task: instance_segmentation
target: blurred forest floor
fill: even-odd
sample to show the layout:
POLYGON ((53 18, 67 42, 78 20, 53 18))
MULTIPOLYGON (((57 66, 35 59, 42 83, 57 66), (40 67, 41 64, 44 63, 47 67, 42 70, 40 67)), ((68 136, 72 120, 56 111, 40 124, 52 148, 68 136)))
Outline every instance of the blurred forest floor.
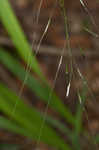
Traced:
MULTIPOLYGON (((92 1, 94 0, 84 0, 85 3, 88 9, 88 12, 83 8, 79 0, 65 0, 65 5, 67 13, 69 27, 70 43, 75 59, 81 71, 84 76, 88 81, 89 86, 91 90, 91 94, 88 95, 86 102, 86 106, 87 114, 89 119, 84 118, 84 123, 85 127, 89 130, 92 135, 98 134, 99 132, 99 73, 99 32, 99 0, 92 1), (84 27, 88 27, 92 33, 92 34, 84 30, 84 27), (79 49, 82 49, 84 57, 79 53, 79 49), (95 96, 90 96, 93 94, 95 96)), ((58 66, 60 56, 60 52, 64 46, 65 40, 64 18, 61 15, 60 9, 58 5, 54 0, 43 0, 43 1, 39 17, 37 23, 37 14, 40 3, 40 0, 18 0, 16 1, 10 0, 12 6, 20 22, 27 37, 31 44, 33 43, 37 46, 44 32, 46 26, 50 17, 51 17, 51 22, 47 32, 43 39, 41 43, 41 48, 46 50, 39 51, 37 55, 40 64, 42 69, 47 77, 52 86, 54 80, 56 71, 58 66)), ((67 55, 64 55, 63 61, 56 84, 55 89, 59 96, 63 99, 64 103, 68 105, 73 112, 75 112, 76 105, 77 101, 77 97, 76 90, 81 87, 81 80, 77 77, 73 80, 72 84, 69 98, 65 98, 66 92, 66 83, 67 81, 65 72, 66 64, 70 62, 70 61, 67 55)), ((4 132, 0 132, 0 141, 4 142, 13 143, 19 143, 23 145, 22 149, 28 150, 33 148, 35 144, 25 139, 18 136, 13 135, 3 131, 4 132), (25 147, 24 145, 25 142, 25 147)), ((13 46, 9 39, 7 33, 0 23, 0 44, 5 47, 13 49, 13 46)), ((0 67, 0 79, 5 81, 9 86, 14 86, 16 81, 13 81, 8 74, 6 69, 5 71, 1 64, 0 67), (3 76, 6 72, 6 77, 3 76), (9 78, 11 82, 8 82, 9 78)), ((25 88, 23 95, 24 95, 31 100, 31 99, 35 98, 33 94, 25 88)), ((42 103, 38 103, 34 102, 30 102, 34 104, 39 108, 45 109, 42 103)), ((41 145, 41 149, 47 150, 47 148, 43 145, 41 145)), ((20 82, 18 82, 16 86, 20 86, 20 82)))

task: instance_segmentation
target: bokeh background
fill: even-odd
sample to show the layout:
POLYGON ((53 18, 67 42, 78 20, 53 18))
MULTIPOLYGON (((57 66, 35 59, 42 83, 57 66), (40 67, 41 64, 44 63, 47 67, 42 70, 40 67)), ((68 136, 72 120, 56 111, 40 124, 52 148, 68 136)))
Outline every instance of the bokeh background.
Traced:
MULTIPOLYGON (((89 91, 86 102, 86 106, 87 114, 89 119, 84 118, 84 124, 91 134, 95 134, 99 132, 99 18, 99 0, 83 0, 86 7, 84 8, 81 4, 79 0, 65 0, 65 6, 68 20, 70 45, 72 50, 73 56, 82 73, 87 80, 90 88, 91 95, 89 91)), ((43 0, 41 8, 39 14, 39 9, 41 0, 16 0, 18 1, 9 0, 22 27, 30 43, 33 47, 33 51, 37 49, 40 42, 40 47, 37 54, 37 58, 44 73, 49 81, 52 87, 54 82, 56 72, 58 67, 60 56, 62 49, 67 42, 65 36, 64 19, 61 14, 60 8, 57 2, 53 0, 43 0), (44 32, 47 25, 50 19, 50 24, 48 29, 46 33, 42 39, 44 32)), ((69 98, 65 97, 66 93, 66 89, 68 82, 68 78, 66 75, 66 64, 69 64, 71 60, 68 55, 68 50, 66 47, 63 57, 63 62, 60 69, 55 86, 56 93, 62 98, 65 104, 69 106, 72 112, 75 112, 76 108, 77 100, 77 95, 76 91, 81 88, 82 82, 76 72, 72 82, 71 87, 69 98)), ((4 142, 13 143, 20 143, 23 145, 22 149, 33 149, 35 143, 31 142, 24 138, 10 133, 9 132, 1 131, 0 134, 0 141, 4 142)), ((18 93, 20 88, 21 84, 19 80, 14 78, 4 66, 0 63, 0 79, 7 84, 12 88, 18 93)), ((0 23, 0 45, 9 49, 10 53, 14 53, 13 50, 13 45, 9 38, 7 33, 0 23)), ((30 103, 43 110, 45 107, 43 103, 37 101, 37 99, 32 92, 25 87, 22 96, 27 98, 30 103)), ((47 150, 47 146, 46 148, 42 143, 39 149, 43 150, 47 150)), ((57 116, 58 115, 54 113, 49 110, 49 112, 57 116)))

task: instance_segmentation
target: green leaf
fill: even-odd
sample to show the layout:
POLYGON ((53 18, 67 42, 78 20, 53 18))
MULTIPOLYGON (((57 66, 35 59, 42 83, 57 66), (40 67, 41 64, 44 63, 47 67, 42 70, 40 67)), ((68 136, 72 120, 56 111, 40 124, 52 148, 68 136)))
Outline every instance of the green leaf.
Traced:
POLYGON ((20 150, 20 146, 15 144, 8 144, 4 143, 3 145, 1 142, 0 146, 0 150, 20 150))
MULTIPOLYGON (((9 54, 2 49, 0 49, 0 61, 15 75, 20 79, 21 79, 23 82, 26 74, 25 70, 18 61, 9 54)), ((26 83, 29 88, 33 90, 36 95, 36 96, 40 97, 41 100, 44 100, 47 104, 50 99, 51 89, 46 86, 43 85, 32 76, 29 74, 28 73, 28 78, 26 83)), ((62 102, 54 93, 53 91, 51 97, 51 102, 49 104, 52 108, 60 113, 66 120, 67 121, 73 124, 74 124, 75 120, 71 113, 62 102)))
POLYGON ((99 134, 94 137, 94 142, 98 144, 99 142, 99 134))
MULTIPOLYGON (((29 78, 27 82, 28 86, 42 99, 47 100, 47 104, 49 100, 50 99, 51 99, 50 105, 55 109, 71 123, 74 123, 74 119, 71 114, 69 110, 64 106, 59 98, 52 92, 51 97, 52 98, 49 98, 50 96, 51 91, 52 91, 48 84, 46 83, 46 79, 45 79, 35 58, 32 54, 31 51, 32 51, 24 35, 16 18, 13 13, 11 6, 9 4, 8 0, 0 0, 0 16, 2 23, 3 23, 16 47, 16 49, 19 54, 25 61, 30 68, 31 65, 31 67, 44 82, 45 84, 45 88, 40 85, 41 84, 37 84, 37 81, 31 78, 34 78, 31 76, 29 76, 29 78), (34 80, 34 85, 32 85, 33 83, 34 80), (38 91, 37 89, 38 87, 38 91)), ((7 68, 9 65, 10 70, 14 72, 17 76, 20 76, 20 79, 24 81, 24 80, 26 76, 25 71, 23 71, 23 70, 19 69, 19 63, 17 66, 16 61, 13 65, 14 60, 8 60, 5 58, 1 56, 4 60, 3 63, 6 63, 7 68), (22 75, 22 71, 24 72, 23 73, 22 75)), ((2 55, 4 55, 3 53, 2 55)))
POLYGON ((68 137, 69 137, 70 140, 72 140, 72 131, 69 131, 71 130, 67 127, 65 127, 67 126, 57 120, 48 115, 46 117, 46 121, 54 127, 58 129, 64 134, 68 137))
POLYGON ((32 49, 28 43, 24 34, 19 24, 9 3, 8 0, 0 0, 0 18, 3 24, 7 30, 9 34, 10 35, 13 42, 19 55, 23 58, 26 63, 27 61, 27 64, 31 66, 34 71, 35 72, 37 73, 39 77, 41 77, 44 81, 44 77, 41 71, 37 61, 35 57, 32 53, 32 49))
POLYGON ((30 137, 30 135, 28 135, 28 131, 27 133, 25 129, 20 127, 21 126, 17 126, 19 125, 17 124, 13 121, 7 119, 1 116, 0 119, 0 129, 4 129, 9 130, 15 133, 19 134, 30 137))
MULTIPOLYGON (((0 86, 0 92, 1 90, 0 97, 0 109, 11 118, 15 120, 20 126, 21 127, 27 130, 30 135, 31 138, 31 136, 36 140, 38 140, 39 136, 39 133, 41 129, 42 121, 42 117, 38 114, 36 110, 32 108, 27 106, 27 104, 23 103, 23 100, 21 100, 13 93, 4 86, 1 83, 0 86), (17 106, 16 104, 17 102, 17 106), (14 110, 15 108, 15 112, 14 110)), ((43 134, 41 135, 40 140, 52 146, 55 146, 56 148, 60 148, 59 147, 64 150, 65 149, 69 150, 70 149, 68 145, 64 144, 63 140, 61 139, 53 129, 46 124, 44 124, 42 131, 43 134)))
POLYGON ((82 129, 83 131, 82 124, 82 115, 84 110, 85 110, 84 106, 86 99, 86 95, 88 90, 85 83, 83 81, 82 87, 83 85, 81 92, 78 92, 78 101, 79 99, 78 103, 79 101, 77 108, 76 116, 75 121, 75 126, 74 130, 73 137, 72 141, 74 146, 76 150, 80 150, 81 149, 80 140, 79 142, 79 137, 81 133, 82 129))

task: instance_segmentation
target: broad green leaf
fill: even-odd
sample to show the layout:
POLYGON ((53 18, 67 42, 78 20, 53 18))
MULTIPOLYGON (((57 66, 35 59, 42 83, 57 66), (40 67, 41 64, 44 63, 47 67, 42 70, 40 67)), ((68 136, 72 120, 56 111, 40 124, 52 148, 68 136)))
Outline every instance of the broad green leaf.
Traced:
MULTIPOLYGON (((25 70, 18 61, 2 49, 0 49, 0 61, 15 75, 20 79, 23 81, 24 81, 25 75, 25 70)), ((26 83, 29 88, 33 90, 36 95, 36 96, 40 97, 41 100, 43 100, 47 103, 50 99, 49 100, 51 92, 51 91, 48 87, 44 86, 37 80, 32 76, 29 73, 28 75, 28 79, 26 83)), ((63 117, 65 117, 66 120, 71 123, 74 124, 75 120, 71 113, 68 109, 69 108, 66 108, 62 102, 54 93, 53 91, 51 97, 51 102, 49 104, 52 108, 59 112, 63 117)))
MULTIPOLYGON (((1 116, 0 119, 0 129, 4 129, 9 130, 15 133, 26 136, 30 137, 29 133, 23 128, 19 126, 17 125, 19 124, 17 124, 13 121, 7 119, 1 116)), ((31 136, 31 138, 32 138, 32 137, 31 136)))
POLYGON ((54 127, 58 129, 64 134, 68 137, 69 137, 70 140, 72 140, 72 131, 68 128, 70 127, 65 127, 67 126, 63 124, 57 120, 48 115, 46 117, 46 121, 54 127))
MULTIPOLYGON (((38 64, 35 58, 32 54, 31 51, 32 51, 24 35, 16 18, 13 13, 11 6, 9 4, 8 0, 0 0, 0 17, 2 22, 7 30, 13 41, 16 47, 16 49, 19 54, 27 63, 27 65, 30 65, 34 71, 35 72, 37 73, 42 80, 46 83, 45 79, 41 72, 38 64)), ((63 116, 70 122, 74 123, 74 120, 72 116, 69 111, 70 110, 65 109, 65 106, 62 104, 60 99, 52 92, 50 105, 54 106, 52 107, 56 109, 57 109, 58 112, 63 116)), ((35 88, 32 86, 33 82, 30 83, 31 79, 32 78, 29 78, 28 83, 29 87, 34 90, 35 90, 35 92, 38 96, 43 97, 44 101, 46 98, 47 102, 48 102, 50 95, 51 89, 48 84, 45 84, 46 92, 44 88, 41 91, 41 84, 39 87, 39 94, 37 89, 38 85, 35 79, 35 88)), ((19 77, 20 75, 21 80, 25 81, 24 80, 26 75, 25 72, 23 76, 22 71, 20 72, 17 67, 17 65, 15 66, 14 65, 10 63, 10 67, 13 67, 14 67, 14 71, 13 68, 11 70, 12 72, 13 70, 16 75, 16 72, 19 77)), ((4 61, 8 61, 10 60, 6 60, 4 61)), ((11 63, 11 60, 10 61, 11 63)))
POLYGON ((28 43, 24 34, 20 26, 18 21, 17 20, 11 7, 8 0, 0 0, 0 18, 3 24, 7 30, 15 46, 17 51, 19 54, 24 60, 27 64, 31 66, 35 73, 36 72, 39 76, 40 77, 44 79, 44 77, 41 71, 37 61, 35 57, 32 53, 32 49, 28 43))
MULTIPOLYGON (((36 110, 29 107, 13 93, 11 91, 1 84, 0 85, 0 92, 1 90, 0 97, 0 109, 11 118, 15 120, 18 124, 29 132, 31 137, 33 134, 33 138, 36 140, 38 140, 39 136, 39 133, 41 129, 42 121, 42 117, 38 114, 36 110), (16 109, 14 112, 14 108, 16 107, 16 109), (17 106, 16 104, 17 102, 17 106)), ((44 124, 44 127, 42 129, 42 133, 43 133, 40 138, 41 141, 45 142, 45 143, 55 147, 58 148, 58 147, 64 150, 65 149, 71 149, 67 146, 69 145, 64 144, 63 140, 61 139, 53 129, 46 124, 44 124)))

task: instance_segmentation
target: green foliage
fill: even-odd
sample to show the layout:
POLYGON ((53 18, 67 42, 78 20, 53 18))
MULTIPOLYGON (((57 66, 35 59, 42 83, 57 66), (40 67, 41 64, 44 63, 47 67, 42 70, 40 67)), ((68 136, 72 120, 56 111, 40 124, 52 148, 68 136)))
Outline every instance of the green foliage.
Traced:
POLYGON ((0 144, 0 150, 20 150, 20 146, 19 146, 15 144, 9 144, 3 143, 5 144, 0 144))
MULTIPOLYGON (((4 128, 14 132, 17 133, 27 136, 32 139, 37 140, 39 139, 39 132, 40 132, 43 120, 43 114, 41 115, 35 108, 31 108, 25 104, 23 100, 18 97, 14 92, 9 90, 7 87, 0 83, 0 87, 1 91, 0 96, 1 103, 0 104, 0 110, 8 116, 11 120, 11 121, 6 119, 6 118, 1 117, 1 128, 4 128)), ((27 72, 28 76, 26 84, 40 99, 46 101, 44 102, 48 103, 50 94, 51 93, 51 89, 46 81, 42 72, 35 57, 31 52, 32 52, 31 48, 28 43, 15 16, 14 15, 10 5, 9 4, 8 0, 4 0, 4 1, 0 0, 0 18, 2 22, 7 30, 16 48, 16 51, 19 55, 33 70, 39 77, 42 81, 42 82, 37 81, 29 72, 27 72)), ((3 49, 1 47, 0 52, 0 61, 16 76, 21 80, 24 81, 26 74, 26 72, 23 66, 19 63, 17 59, 12 56, 3 49)), ((43 134, 41 135, 40 140, 54 147, 62 149, 70 149, 69 147, 59 135, 57 135, 56 131, 48 125, 48 123, 45 123, 43 128, 42 130, 43 134)), ((60 99, 58 98, 54 92, 52 92, 51 99, 51 103, 49 103, 50 106, 61 114, 64 118, 70 122, 74 123, 74 119, 72 115, 69 111, 62 103, 60 99)), ((62 130, 66 130, 66 132, 69 130, 65 128, 67 127, 62 128, 63 126, 62 124, 50 117, 47 117, 47 122, 49 122, 51 125, 56 126, 62 130)))
MULTIPOLYGON (((71 150, 70 146, 67 143, 56 131, 54 128, 56 128, 62 132, 62 133, 67 135, 72 144, 73 148, 79 150, 80 148, 79 137, 82 131, 82 118, 83 106, 85 97, 79 93, 78 94, 78 100, 79 98, 81 102, 82 100, 82 105, 78 105, 78 108, 75 116, 73 116, 71 112, 62 102, 62 101, 55 93, 50 87, 46 79, 39 66, 38 62, 32 52, 32 50, 20 26, 18 21, 15 16, 11 7, 8 0, 0 0, 0 19, 12 40, 15 46, 15 51, 19 56, 20 58, 24 60, 27 65, 39 78, 39 80, 37 80, 27 69, 27 72, 18 59, 17 59, 6 51, 6 50, 1 47, 0 48, 0 62, 16 77, 23 82, 24 82, 26 76, 27 76, 27 80, 24 84, 31 90, 32 90, 39 99, 44 101, 44 103, 49 104, 49 105, 54 111, 58 112, 61 117, 65 119, 68 123, 74 127, 73 131, 71 130, 65 125, 56 119, 51 116, 46 115, 45 122, 44 121, 44 113, 43 113, 39 111, 35 108, 30 106, 23 101, 20 97, 16 95, 16 93, 7 87, 7 86, 0 82, 0 111, 2 111, 9 119, 5 117, 0 117, 0 128, 5 129, 24 136, 37 141, 39 140, 47 144, 56 148, 56 149, 67 150, 71 150), (40 134, 41 130, 42 128, 42 134, 40 134), (43 129, 42 127, 43 124, 43 129)), ((68 72, 68 68, 66 68, 66 73, 68 72)), ((65 1, 61 1, 63 5, 65 1)))

